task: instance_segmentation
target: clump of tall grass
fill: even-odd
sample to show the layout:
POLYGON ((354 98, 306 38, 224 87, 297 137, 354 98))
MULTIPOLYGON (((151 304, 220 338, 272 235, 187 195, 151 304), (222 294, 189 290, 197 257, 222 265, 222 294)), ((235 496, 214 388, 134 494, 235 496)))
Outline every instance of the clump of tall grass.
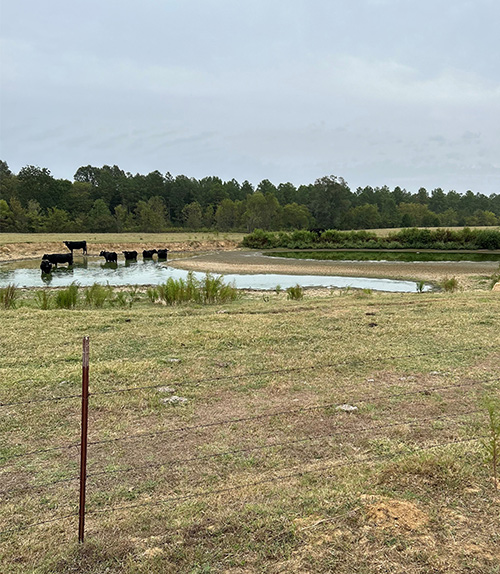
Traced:
POLYGON ((450 278, 446 278, 441 282, 441 286, 445 292, 454 292, 458 289, 459 283, 458 285, 458 280, 454 277, 450 278))
POLYGON ((16 285, 10 284, 5 287, 0 289, 0 306, 6 309, 11 309, 15 308, 16 304, 16 300, 18 299, 19 295, 19 291, 16 285))
POLYGON ((140 300, 140 287, 137 285, 133 285, 135 286, 130 286, 130 290, 128 292, 128 299, 129 307, 131 308, 133 304, 134 304, 140 300))
POLYGON ((191 302, 202 304, 206 304, 223 303, 235 300, 238 296, 237 290, 233 285, 224 283, 222 275, 215 277, 208 273, 201 281, 196 279, 191 271, 185 279, 178 279, 168 278, 164 284, 158 285, 157 290, 159 299, 169 305, 191 302))
POLYGON ((111 299, 113 291, 111 285, 104 286, 98 283, 94 283, 93 285, 85 289, 85 301, 88 306, 99 308, 103 307, 106 301, 111 299))
POLYGON ((158 289, 154 287, 148 287, 146 291, 146 294, 149 299, 151 303, 156 303, 154 302, 158 301, 159 297, 158 289))
POLYGON ((132 305, 129 300, 129 298, 128 293, 127 293, 123 291, 118 291, 110 302, 113 305, 115 305, 119 307, 127 307, 127 306, 131 307, 132 305))
POLYGON ((79 285, 73 282, 65 289, 58 291, 55 297, 55 304, 57 308, 61 308, 70 309, 75 307, 77 303, 79 294, 79 285))
POLYGON ((51 306, 52 298, 47 290, 43 289, 45 290, 40 290, 35 292, 35 297, 34 297, 36 305, 42 310, 48 310, 51 306))
POLYGON ((287 299, 292 300, 299 300, 303 299, 303 288, 299 285, 297 283, 297 285, 290 287, 289 286, 286 290, 287 295, 287 299))

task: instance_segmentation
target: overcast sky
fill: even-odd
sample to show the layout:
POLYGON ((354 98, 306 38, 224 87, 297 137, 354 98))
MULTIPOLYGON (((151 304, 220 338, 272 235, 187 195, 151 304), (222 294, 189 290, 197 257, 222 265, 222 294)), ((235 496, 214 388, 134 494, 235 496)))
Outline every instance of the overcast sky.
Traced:
POLYGON ((399 185, 413 192, 420 187, 500 194, 500 4, 499 0, 181 0, 0 0, 1 140, 0 156, 16 174, 26 164, 48 168, 55 177, 71 179, 79 166, 117 165, 126 172, 146 174, 154 170, 198 178, 211 175, 240 181, 307 184, 324 175, 342 176, 354 191, 359 186, 399 185))

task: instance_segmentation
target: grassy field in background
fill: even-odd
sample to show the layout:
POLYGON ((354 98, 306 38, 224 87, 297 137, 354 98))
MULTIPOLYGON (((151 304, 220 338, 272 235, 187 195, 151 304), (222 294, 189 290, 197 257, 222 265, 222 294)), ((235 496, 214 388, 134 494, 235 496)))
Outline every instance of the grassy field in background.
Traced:
MULTIPOLYGON (((20 243, 61 243, 66 240, 85 240, 99 244, 114 243, 139 243, 148 242, 152 244, 159 243, 174 243, 194 241, 210 241, 223 239, 240 242, 247 233, 225 232, 190 232, 178 231, 163 233, 144 233, 140 232, 128 233, 15 233, 0 233, 0 245, 20 243)), ((404 228, 385 228, 379 229, 367 230, 380 236, 384 236, 401 231, 404 228)), ((490 227, 474 227, 470 229, 499 229, 490 227)), ((450 227, 447 229, 458 230, 463 229, 463 227, 450 227)), ((433 230, 439 228, 426 228, 433 230)))
POLYGON ((488 430, 483 398, 500 396, 500 296, 492 292, 382 294, 352 291, 289 302, 284 293, 249 296, 222 306, 186 305, 171 307, 150 303, 144 295, 129 309, 38 310, 27 291, 18 309, 0 311, 0 464, 0 561, 4 573, 199 573, 287 572, 499 573, 500 532, 498 528, 500 497, 493 484, 491 465, 480 439, 488 430), (90 435, 85 545, 77 544, 78 466, 80 429, 80 398, 38 402, 42 399, 79 394, 81 382, 81 343, 84 335, 90 336, 90 435), (351 413, 336 409, 344 403, 358 408, 351 413), (129 392, 114 392, 129 387, 149 387, 129 392), (172 395, 188 401, 170 404, 172 395), (35 401, 29 404, 4 405, 20 401, 35 401), (54 520, 26 529, 22 526, 54 520))
POLYGON ((139 232, 135 233, 21 233, 0 233, 0 245, 22 243, 34 244, 39 243, 61 243, 66 240, 85 240, 90 243, 104 244, 108 243, 112 244, 117 243, 152 243, 150 245, 168 243, 181 243, 193 241, 210 241, 226 239, 239 242, 245 234, 241 233, 194 232, 149 233, 144 233, 139 232))

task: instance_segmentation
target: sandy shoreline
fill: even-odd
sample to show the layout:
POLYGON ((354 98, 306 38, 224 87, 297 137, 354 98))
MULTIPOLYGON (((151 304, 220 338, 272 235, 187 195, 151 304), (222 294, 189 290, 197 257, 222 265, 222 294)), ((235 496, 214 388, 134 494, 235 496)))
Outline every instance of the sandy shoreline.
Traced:
POLYGON ((262 273, 328 275, 332 275, 397 279, 417 281, 421 280, 432 283, 438 283, 446 278, 455 277, 463 287, 469 287, 483 277, 489 277, 498 270, 498 263, 491 262, 370 262, 297 260, 282 258, 272 258, 264 253, 256 251, 236 251, 231 251, 202 254, 172 261, 172 266, 188 270, 199 271, 207 271, 218 274, 239 273, 262 273))

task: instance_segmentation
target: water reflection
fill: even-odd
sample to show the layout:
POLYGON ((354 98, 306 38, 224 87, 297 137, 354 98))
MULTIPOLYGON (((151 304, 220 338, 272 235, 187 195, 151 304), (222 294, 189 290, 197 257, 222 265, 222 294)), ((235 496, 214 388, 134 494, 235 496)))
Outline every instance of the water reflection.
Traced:
MULTIPOLYGON (((156 285, 166 282, 169 277, 176 279, 186 279, 188 272, 184 270, 170 267, 152 260, 109 263, 85 258, 74 262, 73 266, 54 269, 50 274, 41 274, 38 261, 24 262, 24 267, 20 267, 18 263, 0 266, 0 288, 13 283, 20 287, 40 287, 47 285, 54 287, 66 287, 74 281, 82 286, 89 286, 95 283, 108 284, 112 286, 143 285, 156 285)), ((239 289, 272 290, 278 285, 285 289, 298 284, 304 287, 333 287, 342 288, 347 287, 396 292, 415 292, 417 288, 416 282, 395 280, 351 277, 303 275, 267 274, 226 274, 223 279, 228 283, 232 283, 239 289)), ((196 279, 204 279, 205 272, 194 272, 196 279)), ((424 290, 430 290, 427 285, 424 290)))

